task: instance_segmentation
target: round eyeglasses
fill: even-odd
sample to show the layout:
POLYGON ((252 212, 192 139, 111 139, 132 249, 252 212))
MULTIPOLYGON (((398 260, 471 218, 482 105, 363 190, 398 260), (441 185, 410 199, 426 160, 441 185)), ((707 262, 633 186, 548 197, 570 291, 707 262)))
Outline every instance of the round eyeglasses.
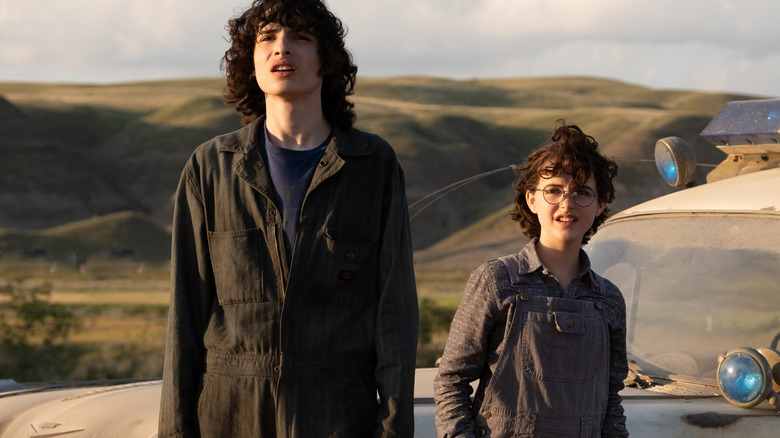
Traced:
POLYGON ((574 190, 565 190, 558 186, 548 186, 543 189, 535 189, 535 191, 541 191, 546 202, 553 205, 559 205, 564 199, 567 193, 577 206, 588 207, 595 201, 596 195, 592 190, 586 187, 582 187, 574 190))

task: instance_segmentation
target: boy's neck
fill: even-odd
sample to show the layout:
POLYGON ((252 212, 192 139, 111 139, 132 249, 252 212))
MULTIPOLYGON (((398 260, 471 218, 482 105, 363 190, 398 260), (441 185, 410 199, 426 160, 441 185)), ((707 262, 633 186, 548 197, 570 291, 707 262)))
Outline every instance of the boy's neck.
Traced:
POLYGON ((276 99, 266 99, 266 127, 269 139, 274 145, 283 148, 297 150, 307 150, 318 146, 327 139, 331 131, 331 126, 323 115, 320 102, 299 102, 283 101, 276 99))

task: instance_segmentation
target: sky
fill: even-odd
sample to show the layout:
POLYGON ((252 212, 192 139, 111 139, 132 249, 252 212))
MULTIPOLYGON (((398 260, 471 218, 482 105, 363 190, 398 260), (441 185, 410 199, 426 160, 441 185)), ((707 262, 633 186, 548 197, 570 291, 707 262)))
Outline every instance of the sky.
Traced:
MULTIPOLYGON (((780 36, 777 32, 780 1, 769 0, 325 0, 348 29, 347 44, 359 68, 359 76, 384 77, 406 75, 426 75, 457 79, 556 76, 592 76, 618 80, 651 88, 743 93, 763 97, 780 97, 780 36)), ((227 47, 226 22, 249 5, 249 0, 0 0, 0 81, 106 83, 159 79, 220 76, 219 62, 227 47)))

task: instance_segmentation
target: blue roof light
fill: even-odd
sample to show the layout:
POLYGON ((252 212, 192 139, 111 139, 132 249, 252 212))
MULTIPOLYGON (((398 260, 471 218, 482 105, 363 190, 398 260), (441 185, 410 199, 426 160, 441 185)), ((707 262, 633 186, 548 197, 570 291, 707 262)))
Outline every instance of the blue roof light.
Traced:
POLYGON ((780 99, 758 99, 760 100, 735 101, 727 103, 702 131, 700 135, 714 144, 719 145, 772 144, 780 143, 780 119, 778 115, 780 111, 780 99))

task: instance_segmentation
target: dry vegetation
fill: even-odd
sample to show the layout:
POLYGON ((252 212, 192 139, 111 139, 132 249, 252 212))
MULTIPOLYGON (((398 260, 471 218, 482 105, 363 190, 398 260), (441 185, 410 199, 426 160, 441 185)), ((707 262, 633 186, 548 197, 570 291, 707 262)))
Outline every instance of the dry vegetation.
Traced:
MULTIPOLYGON (((121 377, 159 377, 162 361, 168 293, 166 261, 169 253, 170 202, 182 165, 196 145, 213 136, 239 127, 236 113, 221 104, 222 78, 89 86, 79 85, 0 83, 0 153, 4 154, 0 169, 0 281, 20 278, 51 283, 51 301, 68 306, 83 324, 66 342, 40 354, 28 375, 0 375, 28 380, 121 377), (120 250, 125 257, 112 258, 104 252, 120 250)), ((702 163, 715 163, 724 157, 696 136, 725 102, 750 97, 652 89, 603 79, 574 77, 459 81, 426 77, 379 78, 360 78, 355 97, 359 128, 379 134, 393 145, 405 170, 409 202, 414 202, 441 187, 470 176, 520 163, 528 152, 545 141, 556 119, 564 118, 594 136, 608 155, 618 158, 621 169, 614 211, 670 191, 659 179, 652 164, 632 160, 650 160, 656 139, 676 134, 691 141, 702 163)), ((526 241, 508 215, 515 175, 507 170, 478 181, 444 197, 417 214, 412 223, 416 250, 415 261, 423 322, 419 366, 430 366, 441 351, 449 323, 470 272, 480 263, 518 250, 526 241)))

